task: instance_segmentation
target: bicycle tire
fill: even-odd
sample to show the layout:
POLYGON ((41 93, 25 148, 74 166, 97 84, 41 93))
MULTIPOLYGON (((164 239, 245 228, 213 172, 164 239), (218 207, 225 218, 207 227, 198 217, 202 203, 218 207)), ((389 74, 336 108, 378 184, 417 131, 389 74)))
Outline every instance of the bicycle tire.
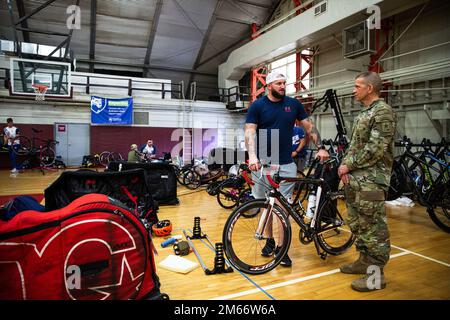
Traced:
POLYGON ((39 155, 39 159, 41 167, 49 167, 53 165, 55 161, 56 157, 56 154, 53 148, 45 146, 44 146, 40 152, 39 155))
POLYGON ((231 185, 225 183, 221 185, 218 189, 217 198, 217 200, 220 206, 226 209, 231 209, 235 207, 238 203, 239 196, 240 192, 239 188, 237 188, 231 185))
POLYGON ((394 160, 394 162, 391 175, 389 189, 387 195, 387 200, 389 201, 394 200, 400 197, 404 192, 404 191, 406 184, 406 177, 401 167, 401 163, 396 160, 394 160))
POLYGON ((177 177, 177 181, 182 185, 184 185, 184 176, 192 167, 192 165, 186 165, 180 168, 179 169, 177 177))
POLYGON ((450 208, 440 207, 441 206, 437 206, 435 207, 429 207, 428 206, 427 211, 432 221, 441 229, 447 233, 450 233, 450 208), (440 213, 440 210, 442 210, 442 213, 440 213))
POLYGON ((339 255, 343 253, 352 246, 356 238, 346 223, 345 220, 347 213, 345 202, 342 198, 327 197, 320 207, 314 227, 317 233, 315 234, 314 239, 315 243, 319 245, 326 253, 333 255, 339 255))
POLYGON ((20 144, 18 148, 13 148, 13 153, 18 156, 26 156, 32 154, 33 148, 32 150, 32 146, 31 139, 25 136, 18 137, 20 144))
POLYGON ((116 152, 110 152, 110 154, 108 156, 108 165, 111 162, 118 161, 122 161, 123 159, 122 155, 120 153, 116 152))
POLYGON ((201 176, 194 170, 190 170, 186 172, 183 177, 183 185, 184 185, 189 189, 194 190, 201 186, 201 176))
POLYGON ((284 212, 282 208, 275 204, 272 211, 273 217, 273 237, 279 246, 278 252, 267 257, 261 256, 261 251, 266 242, 266 239, 257 239, 255 236, 255 230, 261 217, 263 210, 267 208, 268 204, 265 200, 261 199, 252 200, 234 209, 228 218, 224 226, 222 237, 222 241, 224 245, 224 251, 231 265, 244 273, 256 275, 268 272, 278 266, 284 256, 288 252, 291 241, 291 227, 288 216, 284 212), (256 214, 250 215, 249 211, 256 212, 256 214))
POLYGON ((102 166, 107 167, 109 162, 108 161, 109 156, 110 152, 108 151, 104 151, 100 154, 99 159, 99 161, 102 166))
POLYGON ((212 196, 216 196, 218 194, 218 190, 222 182, 223 181, 211 181, 207 186, 206 190, 208 194, 212 196))
POLYGON ((427 206, 427 211, 431 219, 439 228, 448 233, 450 233, 450 182, 447 181, 446 183, 438 186, 435 186, 428 196, 428 201, 431 204, 427 206))

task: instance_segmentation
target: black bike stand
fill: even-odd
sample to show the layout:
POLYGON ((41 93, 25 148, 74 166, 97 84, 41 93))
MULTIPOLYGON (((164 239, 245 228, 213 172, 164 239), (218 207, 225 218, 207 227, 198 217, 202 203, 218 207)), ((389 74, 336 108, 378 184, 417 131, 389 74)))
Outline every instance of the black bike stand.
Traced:
POLYGON ((200 217, 195 217, 194 220, 193 234, 192 236, 188 236, 187 238, 192 239, 203 239, 208 237, 206 235, 202 235, 202 233, 200 225, 200 217))
POLYGON ((233 272, 233 271, 232 267, 225 267, 225 261, 223 249, 223 243, 220 242, 215 244, 215 249, 216 255, 214 259, 214 267, 212 270, 208 269, 204 270, 206 275, 211 275, 215 274, 228 273, 233 272))

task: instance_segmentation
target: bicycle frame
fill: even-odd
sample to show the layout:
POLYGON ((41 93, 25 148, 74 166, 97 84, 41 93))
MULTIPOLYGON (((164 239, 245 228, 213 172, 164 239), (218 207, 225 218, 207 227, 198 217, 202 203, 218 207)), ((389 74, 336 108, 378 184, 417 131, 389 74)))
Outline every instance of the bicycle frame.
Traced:
MULTIPOLYGON (((276 187, 276 184, 272 185, 273 181, 272 179, 269 179, 273 188, 268 192, 267 198, 267 202, 269 206, 263 212, 257 229, 255 235, 255 237, 261 240, 262 239, 268 225, 269 218, 273 215, 272 210, 275 204, 286 210, 287 215, 292 217, 295 221, 305 233, 310 234, 310 230, 314 229, 315 222, 322 193, 322 187, 323 179, 297 178, 287 178, 282 181, 290 182, 294 182, 299 181, 303 182, 307 184, 313 184, 317 185, 316 207, 310 225, 306 224, 301 216, 289 203, 281 193, 276 187)), ((267 176, 268 178, 271 176, 267 176)))

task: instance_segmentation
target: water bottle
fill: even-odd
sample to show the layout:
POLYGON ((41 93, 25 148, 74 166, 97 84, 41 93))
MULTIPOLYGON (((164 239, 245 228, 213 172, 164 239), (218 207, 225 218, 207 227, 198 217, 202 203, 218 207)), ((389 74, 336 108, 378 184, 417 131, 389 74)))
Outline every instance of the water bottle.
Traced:
POLYGON ((315 192, 311 192, 311 193, 308 198, 308 203, 306 215, 308 218, 312 218, 314 214, 315 208, 316 197, 315 192))

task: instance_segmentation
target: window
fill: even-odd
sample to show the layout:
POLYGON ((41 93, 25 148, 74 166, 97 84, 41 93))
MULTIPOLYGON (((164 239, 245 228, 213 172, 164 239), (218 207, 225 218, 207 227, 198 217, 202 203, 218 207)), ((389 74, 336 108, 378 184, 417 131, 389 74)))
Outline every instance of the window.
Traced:
MULTIPOLYGON (((275 61, 270 64, 269 67, 270 70, 276 70, 283 74, 287 77, 286 84, 286 95, 296 95, 297 90, 295 89, 296 77, 296 53, 293 54, 275 61)), ((311 76, 308 73, 303 81, 303 83, 308 91, 310 87, 309 77, 311 76)), ((307 70, 309 66, 305 61, 302 61, 302 71, 307 70)), ((308 54, 311 52, 308 50, 303 50, 302 53, 308 54)))

